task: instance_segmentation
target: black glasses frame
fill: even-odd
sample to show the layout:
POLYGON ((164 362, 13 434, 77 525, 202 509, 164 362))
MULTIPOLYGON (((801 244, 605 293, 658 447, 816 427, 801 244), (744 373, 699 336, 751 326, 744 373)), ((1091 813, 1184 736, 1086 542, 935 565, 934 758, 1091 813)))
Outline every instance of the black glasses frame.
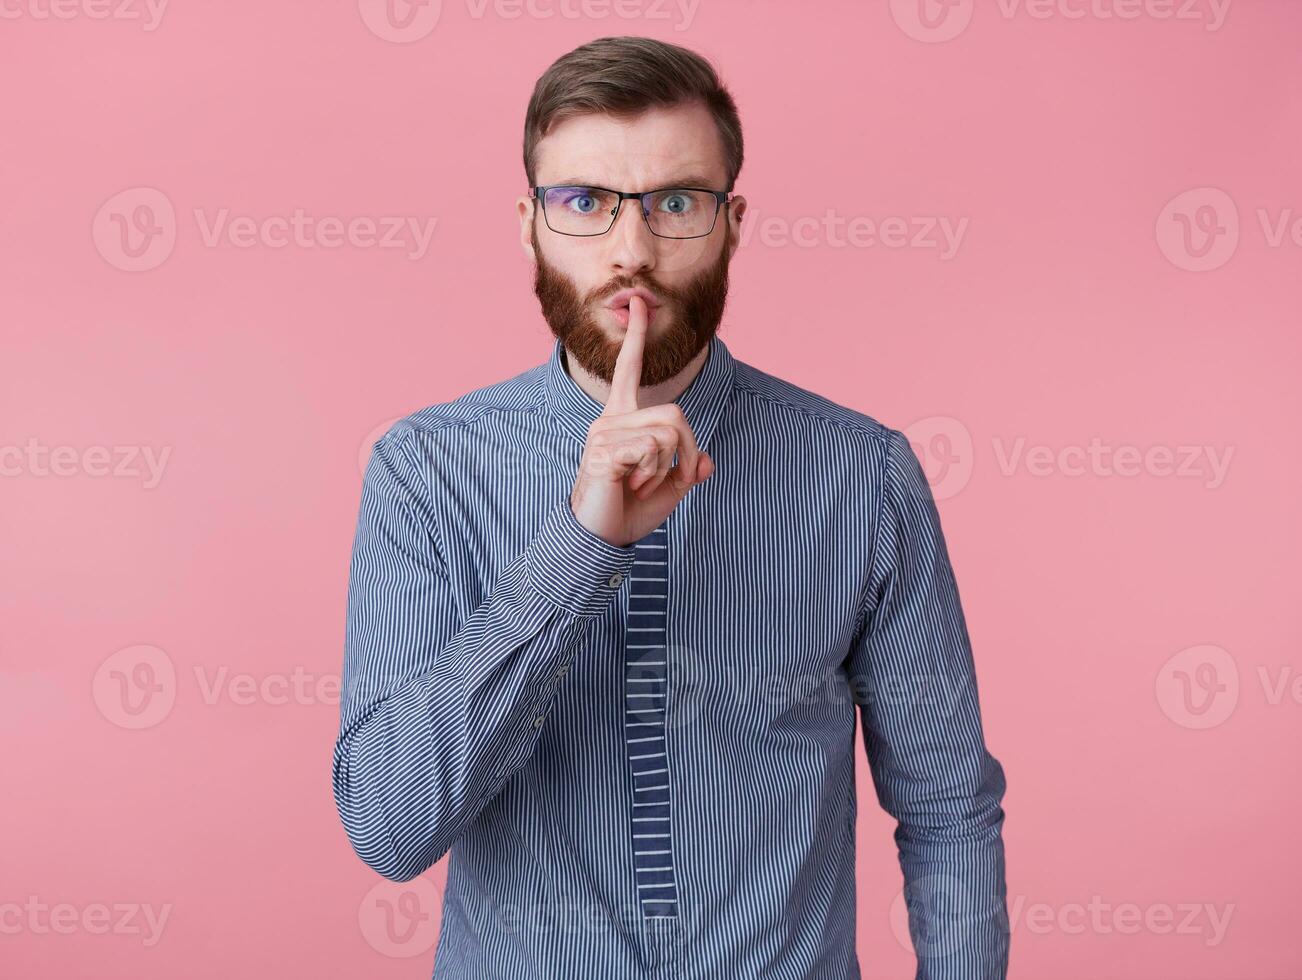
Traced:
POLYGON ((530 188, 530 197, 540 201, 545 222, 550 231, 572 237, 598 237, 609 232, 617 220, 624 201, 628 199, 640 199, 640 208, 644 223, 653 235, 669 240, 689 240, 710 235, 716 227, 719 210, 731 203, 732 192, 721 192, 706 188, 671 186, 644 192, 628 192, 592 185, 559 184, 555 185, 540 185, 530 188), (610 225, 600 232, 581 234, 559 231, 551 226, 547 214, 545 195, 547 191, 555 188, 586 188, 617 195, 616 205, 611 211, 610 225), (715 198, 716 206, 710 229, 700 235, 688 236, 674 236, 660 235, 651 228, 645 200, 641 200, 652 195, 674 190, 691 191, 709 194, 715 198))

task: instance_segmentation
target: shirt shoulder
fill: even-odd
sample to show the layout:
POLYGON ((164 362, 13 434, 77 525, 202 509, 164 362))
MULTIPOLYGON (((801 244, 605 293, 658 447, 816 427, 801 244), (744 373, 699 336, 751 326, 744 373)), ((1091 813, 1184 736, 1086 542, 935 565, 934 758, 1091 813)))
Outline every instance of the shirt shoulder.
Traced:
POLYGON ((734 398, 758 415, 782 415, 787 422, 806 425, 810 434, 837 441, 870 442, 877 451, 885 451, 893 435, 901 435, 871 415, 838 403, 824 396, 741 361, 736 361, 734 398))
POLYGON ((509 422, 512 416, 536 414, 544 405, 546 364, 531 367, 511 377, 470 390, 453 399, 428 405, 394 422, 378 440, 400 444, 425 443, 465 432, 481 424, 505 420, 509 422))

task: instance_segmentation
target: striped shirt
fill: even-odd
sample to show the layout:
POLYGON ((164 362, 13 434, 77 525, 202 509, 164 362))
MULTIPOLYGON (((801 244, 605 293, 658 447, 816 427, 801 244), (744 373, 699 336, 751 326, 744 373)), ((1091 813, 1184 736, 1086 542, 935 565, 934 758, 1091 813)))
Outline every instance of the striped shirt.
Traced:
POLYGON ((919 980, 986 980, 1007 975, 1008 933, 1002 827, 1003 769, 985 747, 969 638, 935 504, 921 466, 901 432, 740 361, 714 336, 702 369, 676 401, 716 468, 657 529, 625 548, 610 544, 578 523, 568 501, 589 427, 604 408, 570 378, 559 340, 545 364, 403 418, 374 444, 365 474, 349 576, 340 729, 333 758, 333 790, 343 825, 358 856, 385 878, 407 882, 449 855, 434 980, 601 978, 848 980, 860 977, 855 948, 856 719, 879 802, 892 817, 919 980))

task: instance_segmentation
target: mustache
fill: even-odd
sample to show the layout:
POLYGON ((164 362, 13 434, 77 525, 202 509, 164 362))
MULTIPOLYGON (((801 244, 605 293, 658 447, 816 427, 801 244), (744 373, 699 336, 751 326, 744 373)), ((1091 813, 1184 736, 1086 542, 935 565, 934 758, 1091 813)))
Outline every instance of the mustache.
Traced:
POLYGON ((681 304, 681 297, 677 291, 649 279, 620 277, 611 281, 599 289, 591 292, 585 299, 585 303, 600 305, 620 291, 627 289, 644 289, 655 295, 663 305, 681 304))

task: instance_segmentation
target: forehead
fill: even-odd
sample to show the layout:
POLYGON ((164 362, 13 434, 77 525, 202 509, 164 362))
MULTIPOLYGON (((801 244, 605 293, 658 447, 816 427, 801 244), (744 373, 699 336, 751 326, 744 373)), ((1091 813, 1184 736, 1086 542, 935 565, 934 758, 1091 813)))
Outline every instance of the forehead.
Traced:
POLYGON ((704 105, 695 103, 688 105, 650 109, 632 118, 620 118, 606 114, 584 114, 566 119, 557 125, 537 144, 535 172, 538 184, 588 183, 630 191, 653 189, 689 176, 706 179, 702 187, 724 190, 727 178, 722 141, 712 116, 704 105))

